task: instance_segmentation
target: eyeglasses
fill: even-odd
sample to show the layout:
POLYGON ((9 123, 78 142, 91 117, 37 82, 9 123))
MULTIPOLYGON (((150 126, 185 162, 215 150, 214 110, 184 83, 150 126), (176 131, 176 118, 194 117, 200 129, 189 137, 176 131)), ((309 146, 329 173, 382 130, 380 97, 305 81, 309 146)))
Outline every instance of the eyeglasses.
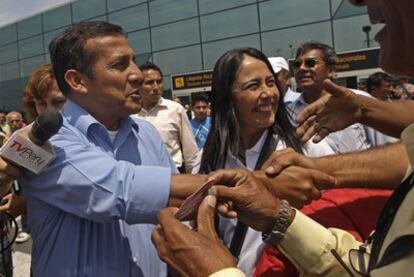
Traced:
POLYGON ((352 269, 348 266, 335 249, 332 249, 331 252, 333 255, 351 277, 356 277, 355 272, 359 274, 358 276, 369 276, 368 266, 369 264, 370 254, 367 250, 367 245, 370 243, 368 242, 363 244, 357 249, 353 249, 349 250, 348 254, 349 264, 351 265, 352 269))
POLYGON ((306 67, 311 68, 315 67, 318 64, 326 64, 325 62, 317 60, 313 58, 307 58, 309 59, 300 60, 296 60, 292 62, 291 66, 293 70, 297 70, 298 69, 303 65, 301 64, 305 64, 306 67))

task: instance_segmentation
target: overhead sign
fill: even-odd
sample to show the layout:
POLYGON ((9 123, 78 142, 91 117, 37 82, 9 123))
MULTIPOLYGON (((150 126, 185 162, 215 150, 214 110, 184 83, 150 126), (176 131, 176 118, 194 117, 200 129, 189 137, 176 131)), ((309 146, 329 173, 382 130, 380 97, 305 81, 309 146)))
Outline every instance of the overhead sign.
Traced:
POLYGON ((187 74, 172 75, 172 83, 173 91, 174 95, 178 93, 189 93, 199 91, 210 91, 212 82, 212 71, 202 71, 204 72, 185 73, 187 74))
POLYGON ((372 48, 374 49, 357 50, 357 51, 338 53, 337 55, 337 59, 336 72, 352 71, 359 70, 377 68, 379 67, 378 63, 379 53, 379 48, 372 48))

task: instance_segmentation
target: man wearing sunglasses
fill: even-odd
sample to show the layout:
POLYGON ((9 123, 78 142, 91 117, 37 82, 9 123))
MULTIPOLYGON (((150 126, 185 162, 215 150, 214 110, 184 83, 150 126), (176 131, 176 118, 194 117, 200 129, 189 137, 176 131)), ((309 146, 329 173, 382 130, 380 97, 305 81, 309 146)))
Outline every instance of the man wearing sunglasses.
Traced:
MULTIPOLYGON (((291 65, 298 87, 302 92, 301 96, 291 103, 287 103, 287 109, 293 119, 306 107, 317 100, 326 93, 323 87, 323 81, 334 77, 337 56, 333 48, 325 44, 314 41, 303 43, 296 52, 296 58, 291 65)), ((397 140, 358 123, 343 130, 329 135, 325 140, 336 154, 361 151, 372 147, 394 142, 397 140)), ((353 90, 353 92, 361 95, 368 96, 364 91, 353 90)), ((294 121, 293 125, 298 125, 294 121)))

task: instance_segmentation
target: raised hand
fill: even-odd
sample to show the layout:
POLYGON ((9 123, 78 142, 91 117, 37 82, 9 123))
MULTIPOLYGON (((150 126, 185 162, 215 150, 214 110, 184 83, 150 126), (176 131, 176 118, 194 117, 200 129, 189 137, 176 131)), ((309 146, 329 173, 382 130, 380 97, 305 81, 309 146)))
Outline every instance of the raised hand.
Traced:
POLYGON ((357 98, 357 95, 348 89, 337 85, 328 79, 323 82, 324 90, 329 93, 325 95, 305 108, 295 119, 300 125, 297 129, 297 133, 304 143, 314 136, 313 142, 317 143, 331 133, 341 130, 359 121, 362 115, 362 108, 357 98))

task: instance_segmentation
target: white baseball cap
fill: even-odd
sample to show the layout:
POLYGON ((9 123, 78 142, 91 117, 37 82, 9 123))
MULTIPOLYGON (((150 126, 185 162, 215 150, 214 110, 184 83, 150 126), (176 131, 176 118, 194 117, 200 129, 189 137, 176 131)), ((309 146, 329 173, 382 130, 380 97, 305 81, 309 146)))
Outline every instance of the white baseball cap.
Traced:
POLYGON ((286 70, 289 71, 289 66, 286 60, 282 57, 270 57, 268 59, 273 69, 276 74, 280 72, 282 68, 286 70))

